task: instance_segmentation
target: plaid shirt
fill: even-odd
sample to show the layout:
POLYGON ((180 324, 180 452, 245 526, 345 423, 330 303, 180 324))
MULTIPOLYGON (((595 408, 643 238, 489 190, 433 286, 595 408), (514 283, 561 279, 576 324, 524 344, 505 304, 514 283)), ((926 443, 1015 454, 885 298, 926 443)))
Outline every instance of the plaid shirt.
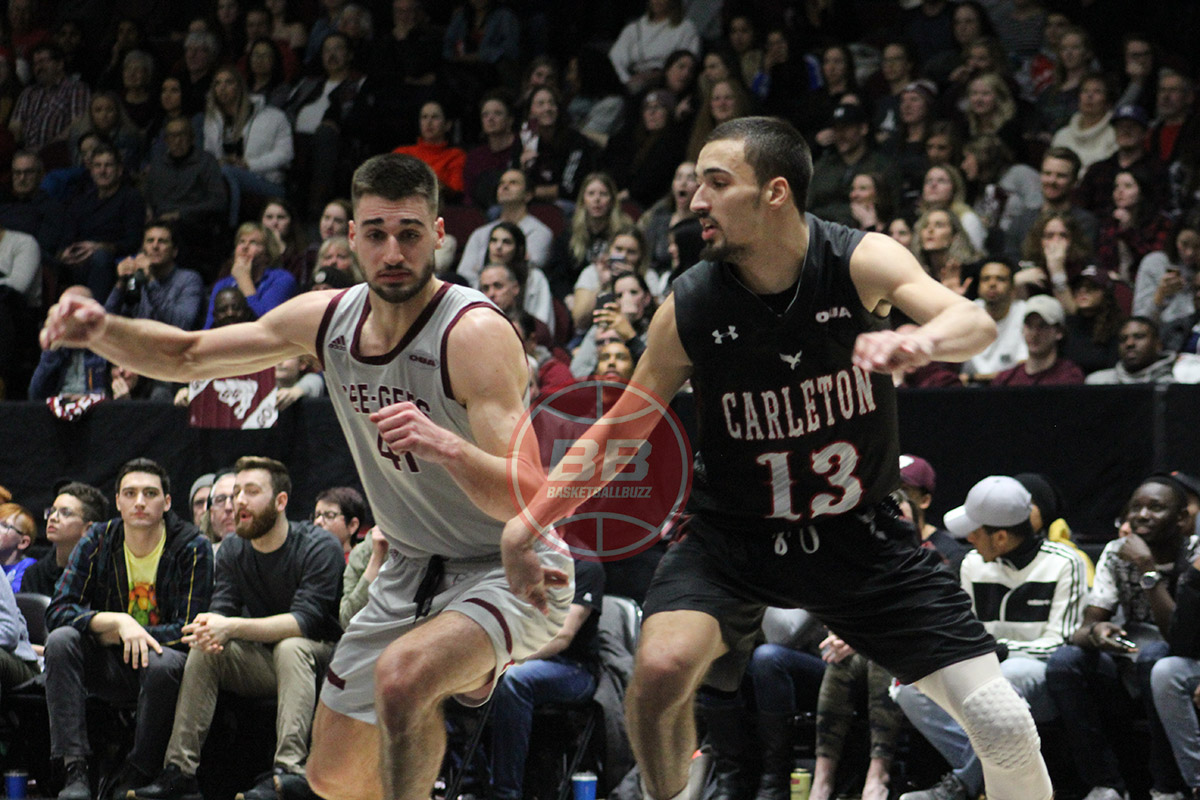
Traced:
MULTIPOLYGON (((55 594, 47 612, 47 626, 51 630, 67 624, 87 634, 92 617, 99 612, 129 612, 129 582, 124 551, 125 534, 123 520, 117 518, 106 522, 93 524, 80 540, 55 588, 55 594)), ((166 517, 166 539, 156 574, 155 591, 161 623, 145 628, 160 644, 186 650, 181 641, 183 625, 191 621, 197 614, 208 610, 212 596, 214 563, 211 545, 195 527, 169 511, 166 517)))
POLYGON ((1124 241, 1132 255, 1129 279, 1131 285, 1143 258, 1151 252, 1164 250, 1172 225, 1170 218, 1163 214, 1157 214, 1142 225, 1135 225, 1122 231, 1117 221, 1110 216, 1100 227, 1096 248, 1096 264, 1107 272, 1118 272, 1120 268, 1120 257, 1119 242, 1124 241))
POLYGON ((10 119, 20 122, 24 148, 36 151, 63 135, 74 120, 87 113, 90 96, 89 87, 80 81, 66 77, 57 86, 49 87, 33 84, 24 89, 19 96, 10 119))

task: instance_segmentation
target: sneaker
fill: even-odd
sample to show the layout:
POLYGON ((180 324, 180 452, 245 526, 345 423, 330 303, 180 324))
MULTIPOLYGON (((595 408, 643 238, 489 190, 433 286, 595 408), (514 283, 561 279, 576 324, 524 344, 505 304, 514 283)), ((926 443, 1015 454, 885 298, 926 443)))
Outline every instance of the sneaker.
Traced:
POLYGON ((260 776, 253 788, 235 794, 235 800, 279 800, 280 795, 276 781, 280 770, 277 768, 272 771, 260 776))
POLYGON ((92 800, 92 794, 88 766, 86 760, 78 759, 65 764, 65 785, 58 795, 58 800, 92 800))
POLYGON ((946 773, 938 783, 929 789, 906 793, 900 796, 899 800, 968 800, 967 790, 954 773, 946 773))
POLYGON ((129 792, 128 796, 129 800, 203 800, 195 775, 184 775, 176 764, 168 764, 156 779, 151 783, 129 792))
POLYGON ((1111 787, 1101 787, 1094 787, 1084 798, 1084 800, 1129 800, 1128 792, 1122 793, 1111 787))
POLYGON ((276 786, 281 800, 320 800, 319 796, 312 790, 303 773, 296 773, 284 771, 277 776, 276 786))

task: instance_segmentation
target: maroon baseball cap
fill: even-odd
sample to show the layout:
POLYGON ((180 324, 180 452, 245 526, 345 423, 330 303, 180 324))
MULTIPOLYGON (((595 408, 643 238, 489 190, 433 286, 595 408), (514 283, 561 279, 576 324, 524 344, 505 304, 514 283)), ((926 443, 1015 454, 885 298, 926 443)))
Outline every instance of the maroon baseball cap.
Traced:
POLYGON ((934 492, 936 484, 936 473, 928 461, 917 456, 906 454, 902 454, 899 459, 901 481, 908 485, 914 486, 930 493, 934 492))

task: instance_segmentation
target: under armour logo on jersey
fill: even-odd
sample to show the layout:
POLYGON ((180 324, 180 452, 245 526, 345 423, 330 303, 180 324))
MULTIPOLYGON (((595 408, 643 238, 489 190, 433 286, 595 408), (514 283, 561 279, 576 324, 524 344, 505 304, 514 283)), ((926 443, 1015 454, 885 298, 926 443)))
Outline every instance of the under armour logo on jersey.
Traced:
POLYGON ((730 340, 736 340, 738 337, 735 326, 730 325, 727 331, 723 333, 716 330, 712 331, 712 335, 716 344, 722 344, 727 337, 730 340))
POLYGON ((839 318, 852 318, 848 308, 840 306, 817 312, 815 318, 818 323, 825 323, 832 319, 839 318))
POLYGON ((802 351, 798 351, 794 356, 784 353, 779 354, 782 361, 789 365, 790 369, 793 370, 799 365, 801 359, 802 351))
POLYGON ((328 344, 328 350, 335 350, 346 351, 347 347, 344 336, 339 335, 328 344))

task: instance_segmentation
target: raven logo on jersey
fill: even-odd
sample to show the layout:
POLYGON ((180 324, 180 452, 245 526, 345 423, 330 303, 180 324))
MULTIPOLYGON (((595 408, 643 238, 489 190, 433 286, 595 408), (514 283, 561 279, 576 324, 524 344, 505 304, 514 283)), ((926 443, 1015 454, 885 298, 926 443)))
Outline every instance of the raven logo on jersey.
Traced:
POLYGON ((779 354, 782 361, 789 365, 790 369, 793 370, 799 365, 801 359, 802 351, 798 351, 794 356, 784 353, 779 354))
POLYGON ((738 337, 735 326, 729 325, 727 332, 722 333, 717 330, 712 331, 712 335, 716 344, 720 344, 724 343, 725 339, 736 340, 738 337))
POLYGON ((820 311, 816 313, 815 318, 818 323, 825 323, 836 318, 850 318, 851 314, 847 308, 843 306, 830 308, 828 311, 820 311))

